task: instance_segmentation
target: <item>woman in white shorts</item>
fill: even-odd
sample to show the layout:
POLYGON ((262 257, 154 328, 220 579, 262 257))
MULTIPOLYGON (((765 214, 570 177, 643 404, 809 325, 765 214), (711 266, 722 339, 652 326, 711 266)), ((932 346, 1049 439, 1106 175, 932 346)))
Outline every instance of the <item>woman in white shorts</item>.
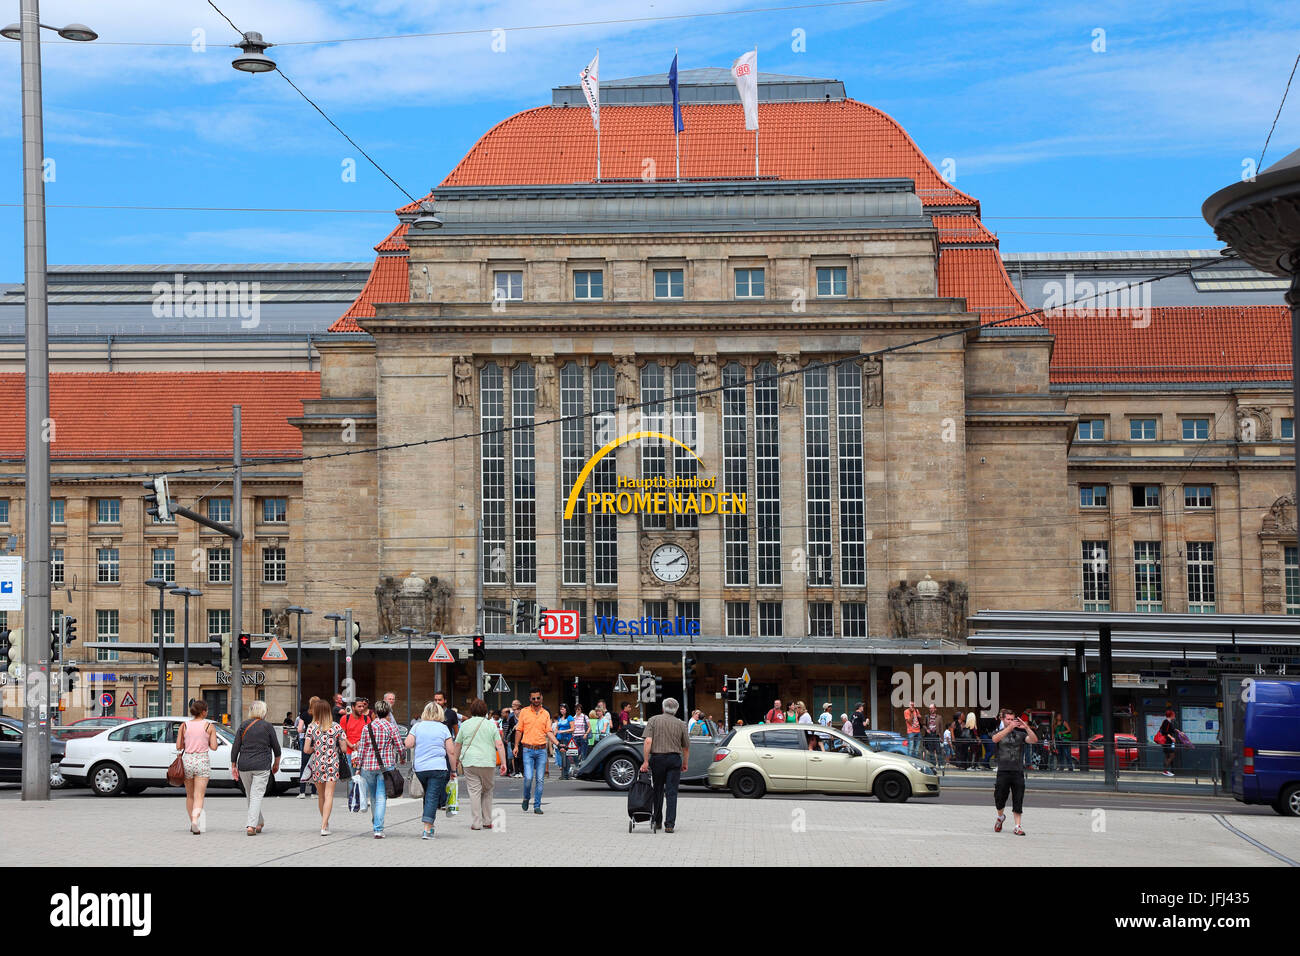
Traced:
POLYGON ((206 820, 203 803, 211 772, 209 752, 218 748, 218 738, 212 722, 206 719, 207 703, 201 699, 195 699, 190 706, 191 719, 183 723, 178 732, 176 749, 181 755, 185 775, 186 807, 190 822, 190 832, 197 835, 206 830, 206 820))

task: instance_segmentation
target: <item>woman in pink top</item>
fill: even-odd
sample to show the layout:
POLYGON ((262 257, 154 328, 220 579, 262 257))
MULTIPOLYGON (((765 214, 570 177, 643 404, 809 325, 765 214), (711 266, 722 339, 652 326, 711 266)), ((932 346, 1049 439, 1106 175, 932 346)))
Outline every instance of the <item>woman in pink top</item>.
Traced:
POLYGON ((181 725, 178 732, 176 748, 181 755, 185 776, 186 806, 190 821, 191 834, 200 834, 206 830, 206 818, 203 806, 205 794, 210 777, 210 752, 218 748, 218 738, 213 724, 206 719, 207 702, 199 698, 191 702, 190 711, 192 718, 181 725))

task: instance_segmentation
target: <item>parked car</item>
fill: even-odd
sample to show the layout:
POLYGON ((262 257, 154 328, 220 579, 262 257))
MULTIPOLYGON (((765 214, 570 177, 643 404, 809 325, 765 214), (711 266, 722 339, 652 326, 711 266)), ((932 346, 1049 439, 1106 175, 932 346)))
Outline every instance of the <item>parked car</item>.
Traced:
POLYGON ((875 752, 885 752, 908 756, 908 742, 906 737, 899 733, 887 731, 867 730, 865 739, 868 748, 875 752))
POLYGON ((707 778, 709 789, 728 789, 738 798, 760 798, 766 793, 820 793, 873 795, 883 802, 904 802, 910 797, 937 797, 940 792, 939 776, 933 766, 918 759, 890 752, 877 751, 836 730, 762 724, 737 728, 717 746, 707 778))
POLYGON ((93 717, 80 719, 71 724, 54 729, 51 734, 56 738, 64 741, 81 737, 93 736, 103 730, 112 728, 127 722, 127 718, 105 717, 93 717))
MULTIPOLYGON (((22 744, 24 732, 22 722, 14 718, 0 716, 0 782, 22 782, 22 744)), ((65 743, 51 736, 51 761, 49 770, 51 790, 63 789, 68 785, 68 779, 61 774, 60 763, 64 755, 65 743)))
MULTIPOLYGON (((611 790, 624 791, 630 788, 643 761, 643 739, 644 724, 633 722, 600 740, 573 772, 576 778, 582 780, 604 780, 611 790)), ((705 784, 713 757, 714 747, 718 738, 713 734, 709 736, 692 736, 687 772, 682 775, 681 782, 705 784)))
MULTIPOLYGON (((166 787, 166 770, 175 758, 178 729, 184 717, 155 717, 134 720, 89 737, 72 739, 66 742, 61 768, 62 776, 71 782, 88 784, 97 796, 116 796, 123 793, 136 794, 149 787, 166 787)), ((209 788, 239 788, 230 773, 230 748, 234 740, 231 729, 217 724, 218 749, 210 754, 212 773, 209 788)), ((268 784, 267 795, 273 795, 295 785, 301 765, 302 755, 297 749, 283 748, 279 770, 268 784)))
MULTIPOLYGON (((1118 769, 1127 769, 1137 766, 1140 756, 1139 742, 1133 734, 1115 734, 1115 746, 1118 769)), ((1090 769, 1104 769, 1104 751, 1101 734, 1097 734, 1088 739, 1088 765, 1090 769)), ((1071 755, 1077 762, 1079 758, 1079 747, 1076 745, 1071 748, 1071 755)))
POLYGON ((1300 681, 1258 680, 1249 683, 1249 698, 1235 707, 1233 715, 1236 752, 1232 756, 1231 784, 1234 799, 1247 804, 1269 804, 1280 815, 1300 818, 1300 681))

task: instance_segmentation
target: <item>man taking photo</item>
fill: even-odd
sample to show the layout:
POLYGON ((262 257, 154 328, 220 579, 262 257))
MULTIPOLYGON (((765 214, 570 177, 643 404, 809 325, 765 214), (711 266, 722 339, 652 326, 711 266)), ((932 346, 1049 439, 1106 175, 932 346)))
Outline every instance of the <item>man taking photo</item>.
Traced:
POLYGON ((1023 800, 1025 791, 1024 752, 1026 745, 1037 743, 1038 739, 1030 725, 1020 718, 1016 717, 1010 709, 1003 708, 1000 713, 1002 720, 1000 728, 992 737, 997 757, 997 770, 995 784, 995 806, 998 814, 993 831, 1001 832, 1005 818, 1004 808, 1009 794, 1012 799, 1015 835, 1025 836, 1022 826, 1023 800))

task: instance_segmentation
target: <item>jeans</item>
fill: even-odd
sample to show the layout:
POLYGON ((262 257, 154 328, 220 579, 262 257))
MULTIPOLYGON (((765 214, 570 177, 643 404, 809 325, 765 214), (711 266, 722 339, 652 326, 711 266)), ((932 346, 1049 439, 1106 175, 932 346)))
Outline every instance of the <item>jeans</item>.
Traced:
POLYGON ((450 775, 450 771, 446 769, 439 770, 417 770, 415 774, 424 790, 422 816, 422 822, 431 827, 435 824, 437 811, 442 802, 450 775))
POLYGON ((246 827, 251 828, 262 826, 264 822, 261 812, 261 806, 272 772, 268 769, 263 771, 247 771, 240 773, 240 780, 243 784, 246 791, 248 802, 248 807, 246 827))
POLYGON ((578 738, 578 763, 581 764, 587 757, 589 750, 589 746, 587 741, 586 734, 578 738))
POLYGON ((675 826, 675 821, 679 783, 681 774, 682 758, 680 754, 651 754, 649 763, 652 777, 654 800, 653 821, 668 826, 675 826), (665 797, 667 801, 666 816, 664 807, 665 797))
POLYGON ((540 809, 542 799, 544 775, 547 762, 547 752, 544 746, 535 749, 521 746, 521 752, 524 778, 523 803, 527 804, 530 794, 534 794, 534 809, 540 809))
POLYGON ((918 732, 910 732, 907 734, 908 748, 908 754, 911 756, 920 756, 921 748, 921 734, 918 732))
POLYGON ((363 804, 369 799, 372 806, 373 831, 378 834, 383 832, 387 801, 386 784, 382 770, 360 770, 359 774, 363 804))

